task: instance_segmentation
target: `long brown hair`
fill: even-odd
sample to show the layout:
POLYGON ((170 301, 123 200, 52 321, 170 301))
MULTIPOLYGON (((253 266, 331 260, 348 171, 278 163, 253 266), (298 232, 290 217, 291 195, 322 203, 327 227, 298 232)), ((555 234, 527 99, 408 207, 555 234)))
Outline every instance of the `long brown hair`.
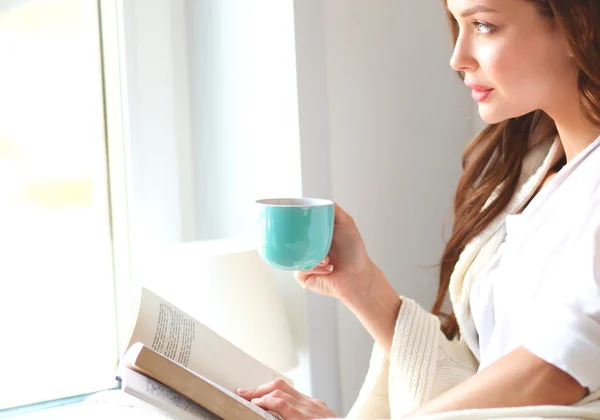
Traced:
MULTIPOLYGON (((448 293, 450 278, 461 253, 467 244, 483 231, 485 227, 497 217, 508 204, 516 190, 524 158, 530 146, 539 139, 557 135, 555 123, 547 114, 538 110, 522 116, 486 126, 469 144, 464 151, 462 161, 463 171, 455 196, 452 234, 444 249, 440 264, 439 290, 431 312, 442 318, 442 331, 450 340, 458 335, 459 329, 454 313, 446 314, 441 311, 448 293), (484 208, 485 203, 500 184, 500 190, 492 203, 484 208)), ((579 69, 578 85, 582 109, 587 119, 594 124, 600 125, 600 0, 524 0, 535 4, 540 14, 555 21, 566 37, 579 69)), ((458 37, 458 25, 446 5, 446 12, 455 45, 458 37)), ((459 72, 459 78, 465 76, 459 72)))

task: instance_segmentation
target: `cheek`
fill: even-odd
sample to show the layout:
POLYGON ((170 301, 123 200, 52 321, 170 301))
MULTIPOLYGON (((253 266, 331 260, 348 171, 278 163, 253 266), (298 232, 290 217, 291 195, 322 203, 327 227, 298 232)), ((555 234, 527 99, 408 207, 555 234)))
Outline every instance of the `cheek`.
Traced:
POLYGON ((539 74, 530 54, 530 49, 515 46, 514 48, 503 48, 490 53, 488 57, 487 72, 490 78, 490 81, 503 97, 510 102, 528 102, 538 97, 539 83, 539 74))
POLYGON ((548 91, 547 87, 549 83, 548 78, 552 73, 550 64, 544 47, 532 42, 514 40, 514 42, 508 42, 491 46, 486 50, 482 51, 480 65, 488 81, 497 91, 497 99, 495 103, 498 112, 502 114, 501 118, 508 118, 522 115, 542 107, 547 99, 548 91))
POLYGON ((537 108, 539 100, 539 89, 535 71, 532 71, 527 55, 526 50, 515 45, 495 45, 482 51, 479 60, 480 69, 482 73, 482 82, 490 84, 496 90, 492 101, 480 104, 479 109, 481 118, 488 123, 495 123, 526 114, 537 108))

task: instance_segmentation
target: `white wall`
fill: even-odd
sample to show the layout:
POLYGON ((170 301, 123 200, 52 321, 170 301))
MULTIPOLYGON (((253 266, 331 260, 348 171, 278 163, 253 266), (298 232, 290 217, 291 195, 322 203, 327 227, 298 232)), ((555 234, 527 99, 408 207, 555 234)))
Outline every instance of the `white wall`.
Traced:
MULTIPOLYGON (((467 91, 448 65, 451 52, 451 43, 441 3, 437 1, 400 2, 396 0, 379 0, 366 6, 364 0, 298 0, 296 4, 296 32, 299 85, 301 144, 308 140, 304 134, 315 135, 315 129, 323 143, 319 146, 327 156, 332 197, 356 219, 371 256, 382 269, 398 293, 415 299, 427 307, 432 304, 437 286, 437 269, 424 267, 437 264, 444 244, 442 233, 445 222, 450 229, 453 192, 460 174, 460 158, 464 147, 473 134, 473 107, 467 91), (324 113, 319 120, 304 117, 315 113, 310 107, 316 107, 324 113), (319 92, 318 97, 304 97, 319 92), (318 89, 311 88, 310 83, 317 85, 318 89)), ((346 413, 355 399, 366 372, 372 341, 362 326, 345 307, 336 305, 342 414, 346 413)), ((307 168, 316 154, 302 156, 303 168, 307 168)))

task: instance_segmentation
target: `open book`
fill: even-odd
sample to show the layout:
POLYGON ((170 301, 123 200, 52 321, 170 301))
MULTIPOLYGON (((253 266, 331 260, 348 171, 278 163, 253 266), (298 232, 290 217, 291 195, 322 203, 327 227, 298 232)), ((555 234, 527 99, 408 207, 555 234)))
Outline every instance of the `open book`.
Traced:
POLYGON ((279 378, 291 384, 290 380, 252 357, 185 313, 147 289, 143 288, 138 315, 126 350, 117 370, 117 379, 121 381, 123 391, 154 405, 184 420, 205 419, 246 420, 277 419, 272 414, 238 396, 235 392, 240 388, 253 388, 279 378))

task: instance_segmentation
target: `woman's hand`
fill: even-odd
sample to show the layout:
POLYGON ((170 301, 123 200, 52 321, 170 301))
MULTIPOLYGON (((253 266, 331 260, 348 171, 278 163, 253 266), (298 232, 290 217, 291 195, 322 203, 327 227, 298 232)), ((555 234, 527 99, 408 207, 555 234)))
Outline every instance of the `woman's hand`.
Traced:
POLYGON ((339 299, 344 304, 354 313, 385 353, 389 354, 394 334, 394 330, 401 303, 399 296, 383 274, 367 255, 366 249, 362 238, 353 219, 336 204, 335 211, 334 231, 332 245, 328 256, 323 263, 311 270, 296 272, 295 277, 302 286, 313 291, 339 299))
POLYGON ((374 265, 367 254, 364 242, 352 217, 336 204, 335 208, 333 240, 329 254, 321 264, 309 271, 299 271, 295 273, 295 278, 303 287, 318 293, 336 298, 342 301, 349 300, 356 296, 364 297, 369 295, 375 270, 374 265))
POLYGON ((325 403, 319 400, 313 399, 297 391, 280 378, 261 386, 253 390, 243 389, 238 390, 238 395, 264 409, 277 414, 285 420, 298 420, 328 418, 335 418, 338 416, 330 410, 325 403))

